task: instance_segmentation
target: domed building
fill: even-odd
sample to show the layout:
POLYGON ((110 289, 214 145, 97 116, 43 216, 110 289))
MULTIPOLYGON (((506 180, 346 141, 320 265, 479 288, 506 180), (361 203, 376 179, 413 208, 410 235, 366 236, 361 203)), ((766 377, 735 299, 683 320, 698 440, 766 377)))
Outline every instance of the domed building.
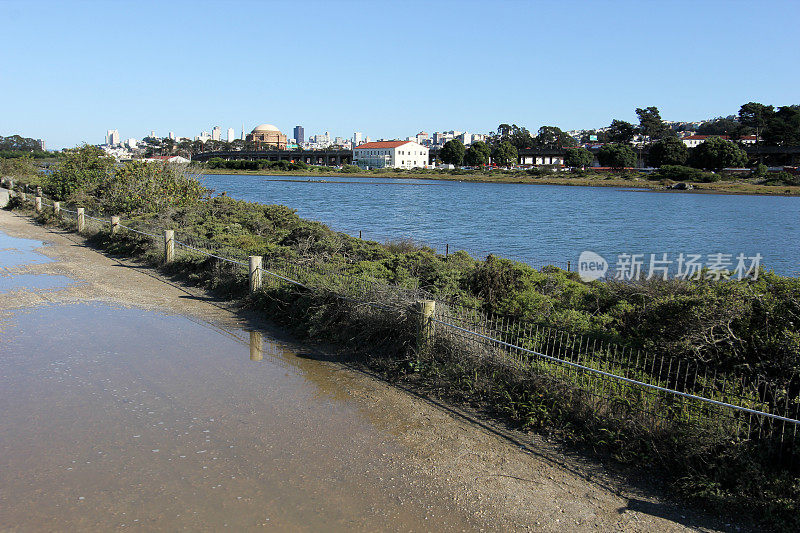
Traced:
POLYGON ((281 132, 278 128, 270 124, 261 124, 252 130, 252 132, 246 136, 246 141, 255 143, 260 148, 269 148, 286 149, 287 143, 287 136, 281 132))

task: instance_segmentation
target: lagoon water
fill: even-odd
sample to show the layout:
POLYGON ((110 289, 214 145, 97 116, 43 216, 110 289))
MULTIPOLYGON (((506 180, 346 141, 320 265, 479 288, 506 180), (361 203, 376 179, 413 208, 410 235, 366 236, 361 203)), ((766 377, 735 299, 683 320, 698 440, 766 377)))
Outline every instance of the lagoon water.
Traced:
POLYGON ((657 192, 601 187, 574 187, 532 184, 504 184, 410 179, 364 178, 335 175, 320 178, 244 175, 204 175, 204 182, 218 193, 225 191, 231 197, 257 202, 283 204, 295 209, 301 217, 321 221, 335 230, 377 241, 409 238, 432 245, 442 252, 448 243, 451 251, 463 249, 478 257, 493 253, 539 265, 550 263, 565 267, 568 260, 575 265, 582 250, 600 252, 613 266, 619 254, 645 254, 645 262, 654 253, 674 261, 679 253, 701 254, 705 262, 709 253, 763 255, 762 265, 781 274, 800 275, 800 197, 781 197, 657 192))

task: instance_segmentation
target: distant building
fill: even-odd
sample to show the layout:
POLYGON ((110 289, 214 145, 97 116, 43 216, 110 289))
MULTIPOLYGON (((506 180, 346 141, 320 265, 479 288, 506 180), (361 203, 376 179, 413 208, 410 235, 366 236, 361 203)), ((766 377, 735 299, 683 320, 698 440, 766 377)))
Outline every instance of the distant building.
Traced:
POLYGON ((206 131, 202 131, 200 135, 194 139, 198 140, 204 143, 211 139, 211 137, 210 133, 206 131))
POLYGON ((112 130, 107 130, 106 139, 105 144, 111 146, 120 144, 120 135, 117 129, 112 130))
POLYGON ((168 134, 168 138, 173 141, 177 139, 176 138, 175 133, 170 131, 168 134))
POLYGON ((126 142, 127 146, 131 149, 133 149, 137 148, 138 144, 137 140, 134 138, 129 138, 126 142))
POLYGON ((262 124, 253 129, 251 133, 247 135, 246 139, 247 141, 256 143, 259 148, 269 148, 286 149, 287 143, 287 136, 281 132, 278 128, 270 124, 262 124))
POLYGON ((227 133, 227 142, 232 142, 237 139, 235 139, 235 132, 234 128, 228 128, 227 133))
MULTIPOLYGON (((686 146, 690 148, 696 147, 712 137, 717 137, 725 140, 729 140, 729 135, 688 135, 681 139, 686 146)), ((758 138, 754 135, 746 135, 734 140, 744 144, 755 144, 758 138)))
POLYGON ((38 141, 41 149, 44 151, 46 151, 46 147, 45 142, 43 139, 39 139, 38 141))
POLYGON ((155 131, 153 130, 151 130, 150 135, 149 137, 155 139, 156 137, 155 131))
POLYGON ((178 163, 189 163, 190 161, 189 159, 179 156, 154 156, 152 157, 143 159, 144 162, 158 162, 165 163, 163 162, 178 163))
POLYGON ((305 142, 304 132, 304 128, 302 126, 298 125, 294 127, 293 132, 294 137, 295 141, 297 144, 301 144, 305 142))
POLYGON ((353 163, 363 168, 427 168, 429 158, 429 149, 413 141, 380 141, 378 142, 368 142, 353 148, 353 163))
POLYGON ((219 126, 215 126, 212 130, 211 137, 212 140, 216 141, 220 141, 221 139, 221 129, 219 126))
POLYGON ((362 136, 363 136, 362 132, 354 132, 352 140, 353 146, 355 147, 361 144, 362 142, 362 136))

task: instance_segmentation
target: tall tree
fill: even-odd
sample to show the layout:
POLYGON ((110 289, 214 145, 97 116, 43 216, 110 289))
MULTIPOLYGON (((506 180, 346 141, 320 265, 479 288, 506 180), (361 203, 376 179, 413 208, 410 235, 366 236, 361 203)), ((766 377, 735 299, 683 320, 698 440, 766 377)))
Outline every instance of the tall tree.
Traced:
POLYGON ((463 163, 465 152, 465 148, 459 139, 453 139, 446 142, 439 153, 439 158, 445 163, 459 166, 463 163))
POLYGON ((643 108, 637 108, 636 113, 639 119, 639 132, 653 140, 659 139, 665 136, 669 129, 663 121, 660 115, 658 108, 654 106, 643 108))
POLYGON ((790 146, 791 145, 800 145, 800 105, 781 106, 768 120, 764 129, 763 134, 765 143, 772 145, 790 146))
POLYGON ((518 152, 516 147, 507 141, 501 143, 497 146, 496 146, 492 152, 492 157, 493 161, 497 166, 506 167, 510 167, 518 161, 518 152))
POLYGON ((666 137, 653 144, 650 148, 648 156, 648 162, 650 166, 656 167, 660 167, 664 165, 684 165, 688 157, 688 148, 683 141, 674 137, 666 137))
POLYGON ((534 146, 541 148, 546 148, 550 149, 555 148, 562 148, 575 145, 577 141, 557 127, 551 126, 543 126, 539 128, 538 133, 534 141, 534 146))
POLYGON ((609 141, 613 143, 624 143, 626 144, 631 142, 636 132, 636 129, 634 125, 628 122, 614 119, 606 133, 609 141))
POLYGON ((474 166, 482 166, 488 164, 491 156, 491 148, 485 143, 481 141, 477 141, 472 143, 465 153, 465 161, 467 165, 474 166))
POLYGON ((491 139, 492 145, 497 146, 504 142, 509 142, 518 149, 531 147, 534 143, 534 139, 528 130, 515 124, 509 125, 504 123, 499 125, 495 133, 491 135, 491 139))
POLYGON ((739 122, 744 126, 754 128, 757 139, 757 143, 760 141, 761 135, 764 128, 769 120, 775 113, 773 105, 765 105, 754 102, 750 102, 741 106, 739 112, 739 122))

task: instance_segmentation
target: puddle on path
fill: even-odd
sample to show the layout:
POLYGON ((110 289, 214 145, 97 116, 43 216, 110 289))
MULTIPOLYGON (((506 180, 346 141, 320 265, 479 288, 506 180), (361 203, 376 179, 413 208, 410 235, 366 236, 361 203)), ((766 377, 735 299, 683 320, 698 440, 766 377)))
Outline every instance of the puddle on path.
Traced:
POLYGON ((343 390, 342 370, 288 353, 259 334, 225 329, 184 317, 102 304, 76 304, 21 310, 9 315, 0 334, 0 507, 3 525, 22 530, 104 530, 133 527, 161 530, 269 529, 274 530, 465 530, 477 526, 434 481, 402 463, 407 450, 392 434, 398 431, 390 413, 367 412, 343 390))
POLYGON ((54 262, 51 258, 35 251, 35 250, 45 245, 42 241, 12 237, 0 231, 0 294, 18 290, 51 290, 64 288, 76 282, 67 276, 46 274, 36 274, 24 272, 23 267, 54 262))
POLYGON ((16 268, 32 264, 39 264, 53 262, 53 260, 42 254, 34 251, 44 245, 41 241, 12 237, 0 231, 0 269, 16 268))
POLYGON ((64 288, 76 282, 67 276, 44 274, 6 274, 0 275, 0 294, 16 290, 51 290, 60 288, 64 288))

